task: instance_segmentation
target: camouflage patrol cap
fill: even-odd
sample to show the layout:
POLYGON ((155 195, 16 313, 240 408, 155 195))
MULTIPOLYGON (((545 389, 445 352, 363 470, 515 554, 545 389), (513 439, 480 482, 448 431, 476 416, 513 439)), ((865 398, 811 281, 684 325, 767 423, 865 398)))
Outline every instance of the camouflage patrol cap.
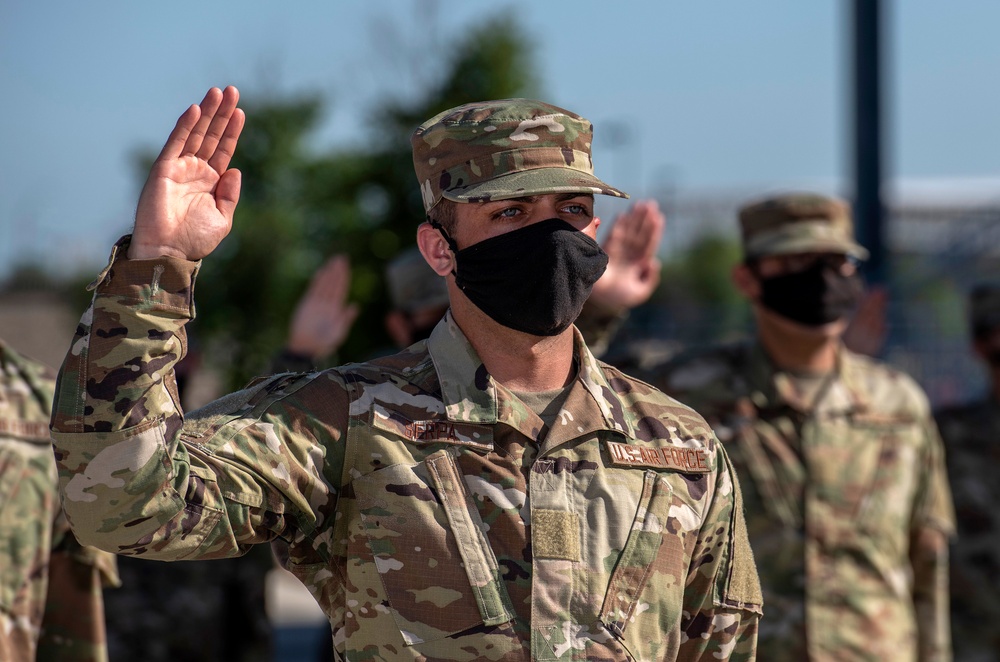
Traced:
POLYGON ((817 252, 843 253, 861 259, 868 259, 869 252, 855 241, 852 218, 849 207, 843 200, 815 194, 798 193, 770 197, 748 204, 740 209, 739 216, 744 254, 748 259, 772 255, 817 252))
POLYGON ((969 309, 970 323, 974 337, 988 334, 1000 326, 1000 284, 979 284, 971 290, 969 297, 969 309))
POLYGON ((391 260, 386 269, 386 278, 393 309, 412 312, 427 308, 448 307, 449 299, 445 278, 434 272, 415 246, 402 252, 391 260))
POLYGON ((629 196, 594 177, 591 155, 592 123, 570 111, 537 101, 525 99, 505 99, 466 104, 439 114, 418 127, 411 137, 414 166, 425 208, 428 212, 443 198, 458 202, 474 202, 505 199, 548 193, 573 192, 601 194, 625 198, 629 196))

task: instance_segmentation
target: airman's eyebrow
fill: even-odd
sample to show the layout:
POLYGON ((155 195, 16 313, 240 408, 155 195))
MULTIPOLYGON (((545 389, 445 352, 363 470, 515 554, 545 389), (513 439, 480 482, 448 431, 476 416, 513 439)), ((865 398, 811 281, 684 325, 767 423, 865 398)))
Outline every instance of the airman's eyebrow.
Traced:
MULTIPOLYGON (((489 205, 501 205, 505 203, 517 202, 522 203, 532 203, 536 202, 540 199, 541 195, 526 196, 489 201, 482 204, 489 205)), ((590 200, 594 200, 594 194, 585 192, 566 192, 557 194, 556 199, 561 202, 578 198, 585 198, 590 200)))
POLYGON ((538 196, 523 196, 525 197, 509 198, 497 200, 480 201, 476 203, 482 207, 490 209, 501 207, 506 204, 517 203, 534 203, 538 198, 538 196))
POLYGON ((584 198, 588 199, 592 201, 594 199, 594 195, 591 193, 577 192, 569 192, 567 193, 562 193, 557 195, 557 199, 561 202, 577 198, 584 198))

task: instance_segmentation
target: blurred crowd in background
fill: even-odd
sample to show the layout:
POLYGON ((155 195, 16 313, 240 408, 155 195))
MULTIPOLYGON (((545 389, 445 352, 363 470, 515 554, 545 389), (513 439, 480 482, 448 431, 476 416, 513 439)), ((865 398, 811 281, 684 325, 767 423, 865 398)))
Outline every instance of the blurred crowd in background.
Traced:
MULTIPOLYGON (((425 337, 447 307, 446 293, 429 280, 426 266, 413 249, 415 227, 424 219, 419 193, 414 184, 408 136, 421 119, 471 99, 545 96, 532 78, 529 50, 512 23, 488 23, 468 34, 436 89, 409 103, 387 104, 371 113, 383 140, 370 150, 311 150, 309 137, 326 110, 320 98, 274 98, 245 94, 248 123, 233 165, 243 172, 243 193, 234 230, 202 269, 190 352, 177 373, 186 409, 194 408, 267 372, 318 368, 376 357, 425 337)), ((933 195, 902 191, 887 201, 887 280, 863 302, 852 345, 908 373, 923 387, 939 416, 953 482, 997 466, 999 441, 990 436, 974 454, 952 463, 948 443, 973 430, 982 437, 997 432, 1000 359, 994 339, 1000 324, 1000 296, 989 286, 1000 279, 1000 197, 974 192, 933 195)), ((323 625, 282 629, 267 609, 268 577, 276 571, 270 549, 261 548, 238 560, 169 564, 119 558, 120 587, 105 590, 111 660, 255 660, 329 659, 329 636, 323 625)), ((647 301, 609 321, 603 360, 638 374, 685 350, 745 338, 753 331, 750 307, 731 284, 730 271, 741 258, 736 209, 761 191, 720 191, 681 195, 668 187, 648 192, 668 219, 657 252, 662 263, 658 288, 647 301)), ((62 359, 78 313, 86 304, 85 278, 55 279, 42 264, 16 264, 0 288, 0 335, 12 348, 54 366, 62 359)), ((982 546, 957 559, 978 564, 974 573, 953 575, 951 592, 980 598, 983 585, 1000 592, 1000 567, 990 543, 996 517, 985 506, 996 506, 988 486, 977 484, 968 494, 956 489, 960 538, 966 528, 982 546)), ((973 620, 994 626, 1000 610, 995 597, 958 605, 963 624, 973 620)), ((1000 645, 994 633, 992 656, 957 659, 1000 659, 1000 645)), ((961 650, 965 630, 956 627, 956 650, 961 650)), ((150 151, 137 170, 146 171, 153 155, 150 151)))

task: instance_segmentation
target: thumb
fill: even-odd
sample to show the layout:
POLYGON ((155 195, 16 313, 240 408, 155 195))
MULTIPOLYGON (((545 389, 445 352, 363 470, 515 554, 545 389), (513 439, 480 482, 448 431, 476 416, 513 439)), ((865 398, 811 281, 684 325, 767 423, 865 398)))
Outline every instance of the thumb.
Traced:
POLYGON ((228 169, 220 178, 216 185, 215 195, 217 208, 231 223, 239 200, 241 188, 241 172, 237 169, 228 169))

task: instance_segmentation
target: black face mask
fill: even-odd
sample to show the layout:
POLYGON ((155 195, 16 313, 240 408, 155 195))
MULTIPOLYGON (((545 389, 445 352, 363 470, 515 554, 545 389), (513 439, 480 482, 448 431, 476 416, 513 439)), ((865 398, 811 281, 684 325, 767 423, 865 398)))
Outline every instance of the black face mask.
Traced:
POLYGON ((799 272, 760 279, 761 289, 760 304, 783 317, 807 326, 820 326, 840 320, 853 312, 863 293, 863 282, 857 273, 845 276, 837 268, 818 260, 815 265, 799 272))
POLYGON ((575 321, 591 291, 593 285, 604 272, 609 258, 594 240, 561 219, 553 218, 484 240, 460 250, 441 225, 429 219, 430 224, 442 233, 455 255, 457 270, 453 271, 457 285, 477 307, 501 325, 535 336, 552 336, 561 333, 575 321))

